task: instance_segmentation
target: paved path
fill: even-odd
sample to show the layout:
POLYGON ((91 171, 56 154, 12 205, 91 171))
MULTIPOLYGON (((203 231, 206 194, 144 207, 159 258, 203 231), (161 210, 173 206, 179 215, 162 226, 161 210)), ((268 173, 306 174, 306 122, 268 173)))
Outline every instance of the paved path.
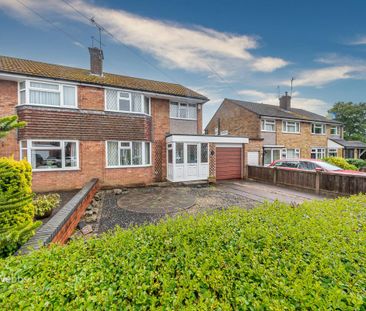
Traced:
POLYGON ((239 180, 237 181, 224 181, 217 184, 218 189, 223 190, 240 195, 253 200, 260 202, 268 201, 272 202, 276 200, 288 203, 294 203, 298 204, 303 202, 307 200, 322 199, 327 198, 322 195, 317 195, 309 192, 305 192, 288 188, 271 185, 257 182, 253 181, 243 181, 239 180))

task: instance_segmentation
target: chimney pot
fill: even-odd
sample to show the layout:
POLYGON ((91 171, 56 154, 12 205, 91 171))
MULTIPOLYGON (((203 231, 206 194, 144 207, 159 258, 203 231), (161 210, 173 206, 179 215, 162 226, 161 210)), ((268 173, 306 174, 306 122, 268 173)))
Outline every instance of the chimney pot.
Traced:
POLYGON ((285 92, 285 95, 281 96, 279 100, 280 109, 281 108, 286 110, 290 110, 291 108, 291 96, 288 95, 288 92, 285 92))
POLYGON ((104 57, 103 52, 101 49, 94 47, 90 48, 89 46, 90 60, 90 69, 91 73, 97 75, 102 76, 103 74, 103 61, 104 57))

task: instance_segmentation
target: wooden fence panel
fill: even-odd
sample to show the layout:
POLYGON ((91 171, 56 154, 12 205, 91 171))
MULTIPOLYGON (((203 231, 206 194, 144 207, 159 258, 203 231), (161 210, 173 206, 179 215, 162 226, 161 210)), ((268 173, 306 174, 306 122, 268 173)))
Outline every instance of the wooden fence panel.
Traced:
POLYGON ((286 185, 293 186, 301 188, 310 189, 315 189, 316 178, 316 174, 315 172, 307 171, 300 171, 281 169, 277 169, 277 184, 281 184, 286 185))

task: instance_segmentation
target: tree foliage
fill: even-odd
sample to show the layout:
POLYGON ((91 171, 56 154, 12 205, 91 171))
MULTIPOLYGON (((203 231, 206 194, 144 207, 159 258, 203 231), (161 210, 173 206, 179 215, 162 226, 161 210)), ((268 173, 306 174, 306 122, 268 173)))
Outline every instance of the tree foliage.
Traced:
POLYGON ((8 116, 0 118, 0 139, 5 137, 10 131, 17 128, 21 128, 25 126, 26 124, 26 122, 22 121, 18 121, 18 117, 15 115, 13 116, 8 116))

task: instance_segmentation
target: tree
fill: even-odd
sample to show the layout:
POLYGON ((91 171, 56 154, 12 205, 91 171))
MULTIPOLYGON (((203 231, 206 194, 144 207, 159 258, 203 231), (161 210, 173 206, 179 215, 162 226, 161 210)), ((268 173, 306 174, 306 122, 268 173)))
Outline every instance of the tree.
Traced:
POLYGON ((357 140, 366 141, 366 103, 360 103, 356 104, 351 102, 337 102, 329 111, 334 117, 338 121, 342 122, 344 125, 344 138, 348 140, 357 140))
POLYGON ((8 116, 1 118, 0 119, 0 139, 4 138, 10 131, 16 128, 21 128, 25 126, 26 124, 26 122, 22 121, 18 121, 18 117, 15 115, 13 116, 8 116))

